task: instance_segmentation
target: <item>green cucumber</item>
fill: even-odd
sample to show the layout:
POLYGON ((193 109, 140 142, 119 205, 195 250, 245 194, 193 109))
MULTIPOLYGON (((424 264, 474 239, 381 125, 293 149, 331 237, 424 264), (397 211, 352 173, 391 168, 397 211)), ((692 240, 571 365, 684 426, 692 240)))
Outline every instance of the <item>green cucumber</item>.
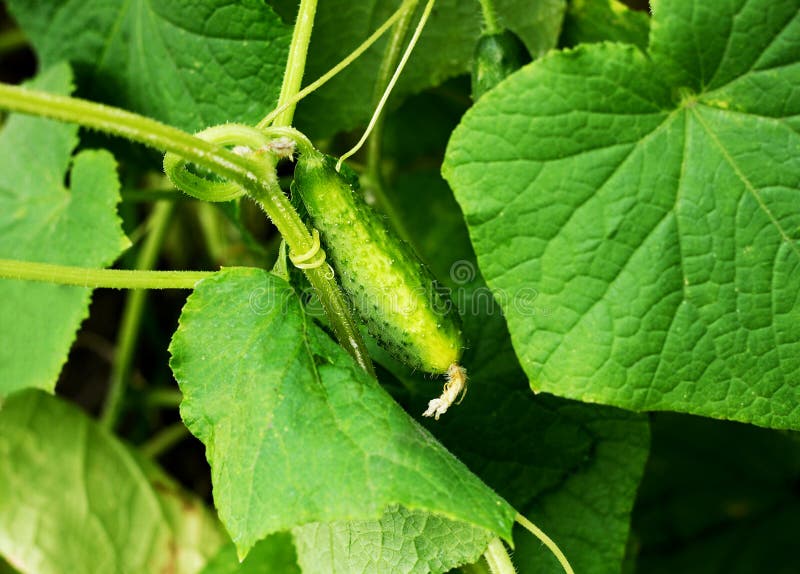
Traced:
POLYGON ((531 57, 521 39, 511 30, 506 29, 502 32, 482 35, 477 43, 474 55, 472 74, 472 96, 475 101, 509 75, 531 61, 531 57))
POLYGON ((327 255, 355 309, 367 326, 369 331, 392 356, 415 369, 438 374, 455 372, 463 347, 459 316, 449 298, 411 248, 388 229, 382 218, 365 201, 349 179, 335 170, 335 159, 316 152, 306 152, 299 157, 295 171, 292 192, 300 195, 315 228, 320 232, 327 255))

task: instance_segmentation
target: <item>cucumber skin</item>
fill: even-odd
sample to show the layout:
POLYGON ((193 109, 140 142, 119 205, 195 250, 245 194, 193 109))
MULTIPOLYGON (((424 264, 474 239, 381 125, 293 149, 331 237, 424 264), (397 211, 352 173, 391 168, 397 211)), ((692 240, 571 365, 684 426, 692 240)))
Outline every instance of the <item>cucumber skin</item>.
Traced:
POLYGON ((531 61, 531 57, 521 39, 509 29, 499 33, 482 35, 479 39, 474 52, 472 75, 472 95, 473 101, 477 101, 483 94, 494 87, 509 75, 531 61))
POLYGON ((449 367, 459 361, 463 347, 460 319, 448 296, 439 289, 436 280, 410 247, 389 230, 378 213, 373 210, 347 180, 335 170, 335 159, 320 154, 304 154, 297 162, 291 191, 301 196, 313 224, 320 232, 328 258, 339 276, 342 286, 371 334, 392 356, 415 369, 438 374, 446 373, 449 367))

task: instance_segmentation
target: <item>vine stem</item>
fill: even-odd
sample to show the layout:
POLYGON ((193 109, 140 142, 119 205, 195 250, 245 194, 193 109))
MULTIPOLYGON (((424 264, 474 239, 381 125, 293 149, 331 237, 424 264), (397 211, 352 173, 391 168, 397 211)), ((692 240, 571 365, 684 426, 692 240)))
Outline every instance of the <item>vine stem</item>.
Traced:
POLYGON ((168 451, 190 435, 190 432, 183 422, 179 421, 168 426, 144 443, 139 448, 140 452, 146 457, 151 458, 156 458, 168 451))
MULTIPOLYGON (((175 153, 190 161, 240 185, 258 202, 273 222, 290 248, 297 253, 305 253, 313 247, 313 240, 309 231, 276 182, 262 177, 260 165, 221 146, 201 139, 152 119, 120 109, 75 98, 0 83, 0 108, 74 123, 123 137, 161 150, 175 153)), ((321 267, 305 271, 309 281, 316 290, 328 316, 337 339, 367 372, 374 375, 374 370, 365 345, 342 292, 327 270, 321 267)))
POLYGON ((486 32, 490 34, 495 34, 501 32, 500 24, 497 17, 497 13, 494 4, 494 0, 479 0, 481 6, 486 32))
POLYGON ((408 6, 417 4, 418 0, 405 0, 403 4, 378 28, 362 43, 342 60, 320 77, 278 106, 257 124, 257 128, 266 128, 280 114, 290 106, 295 105, 301 100, 321 87, 347 67, 375 43, 399 18, 405 14, 408 6))
POLYGON ((297 18, 294 28, 287 65, 277 106, 286 108, 275 117, 275 125, 282 126, 289 126, 292 122, 296 104, 287 104, 299 91, 301 86, 313 27, 317 4, 317 0, 301 0, 297 18))
POLYGON ((553 540, 538 527, 521 514, 517 514, 515 520, 543 543, 552 553, 560 563, 566 574, 575 574, 565 555, 553 540))
MULTIPOLYGON (((109 381, 108 391, 100 419, 100 424, 111 431, 115 428, 120 416, 123 399, 131 371, 147 293, 147 290, 133 290, 128 295, 123 312, 119 330, 117 347, 109 381)), ((168 201, 156 202, 148 219, 149 232, 137 258, 136 270, 149 270, 155 266, 163 241, 174 211, 175 203, 168 201)))
POLYGON ((107 269, 96 269, 34 262, 0 259, 0 278, 35 281, 92 288, 133 289, 193 289, 197 282, 214 274, 214 272, 200 271, 150 271, 107 269))
POLYGON ((484 554, 487 563, 492 574, 516 574, 516 570, 502 542, 499 538, 494 538, 489 544, 484 554))

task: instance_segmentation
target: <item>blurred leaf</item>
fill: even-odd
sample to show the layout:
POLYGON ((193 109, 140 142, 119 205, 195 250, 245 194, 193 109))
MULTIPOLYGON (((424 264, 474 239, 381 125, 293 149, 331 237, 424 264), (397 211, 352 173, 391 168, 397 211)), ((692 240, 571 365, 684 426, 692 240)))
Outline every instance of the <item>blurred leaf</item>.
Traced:
MULTIPOLYGON (((119 201, 119 185, 114 158, 106 151, 84 151, 73 157, 72 152, 78 144, 78 126, 22 115, 11 115, 0 129, 0 258, 101 268, 109 265, 129 243, 122 231, 116 208, 119 201)), ((31 387, 53 390, 77 330, 88 312, 91 289, 35 282, 0 279, 0 315, 6 328, 0 329, 0 399, 16 390, 31 387)), ((60 94, 70 94, 72 75, 68 67, 62 64, 47 71, 29 85, 35 88, 60 94)))
POLYGON ((216 520, 198 500, 184 493, 155 466, 135 455, 124 445, 77 409, 57 398, 35 390, 16 393, 6 401, 0 411, 0 553, 23 574, 59 574, 67 572, 117 572, 150 574, 165 571, 181 574, 197 572, 222 543, 223 538, 216 520))
POLYGON ((200 574, 300 574, 301 570, 297 564, 297 558, 292 537, 289 533, 275 533, 260 541, 253 547, 243 562, 239 561, 235 545, 231 543, 224 546, 208 563, 200 574))
POLYGON ((643 51, 647 49, 650 24, 650 19, 646 13, 629 9, 626 5, 618 0, 569 0, 561 35, 560 44, 566 47, 573 47, 582 43, 594 43, 606 41, 628 43, 636 46, 643 51))

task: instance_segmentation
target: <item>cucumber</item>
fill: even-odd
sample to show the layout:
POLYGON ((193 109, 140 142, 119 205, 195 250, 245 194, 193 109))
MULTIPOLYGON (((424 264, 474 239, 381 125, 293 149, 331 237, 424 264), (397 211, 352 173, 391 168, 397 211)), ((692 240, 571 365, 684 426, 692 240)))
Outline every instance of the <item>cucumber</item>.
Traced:
POLYGON ((531 61, 531 57, 521 39, 511 30, 506 29, 502 32, 482 35, 479 39, 474 54, 472 74, 472 96, 475 101, 509 75, 531 61))
POLYGON ((380 216, 364 200, 351 181, 335 170, 335 159, 317 152, 305 152, 298 158, 291 190, 301 197, 315 228, 320 232, 328 258, 335 270, 357 313, 366 324, 369 331, 392 356, 415 369, 437 374, 454 373, 458 367, 463 347, 459 316, 448 296, 410 247, 389 230, 380 216))

